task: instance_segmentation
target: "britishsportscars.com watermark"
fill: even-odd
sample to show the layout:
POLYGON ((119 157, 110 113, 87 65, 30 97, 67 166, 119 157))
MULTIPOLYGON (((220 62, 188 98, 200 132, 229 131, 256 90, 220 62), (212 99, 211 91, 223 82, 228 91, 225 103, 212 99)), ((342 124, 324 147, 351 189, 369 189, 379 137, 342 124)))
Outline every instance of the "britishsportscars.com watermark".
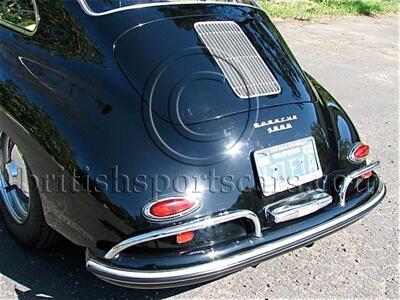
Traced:
MULTIPOLYGON (((326 189, 327 178, 324 176, 311 183, 298 184, 299 177, 293 176, 288 178, 278 177, 259 177, 252 174, 237 176, 230 174, 219 175, 215 168, 210 168, 207 173, 194 175, 182 174, 173 177, 167 174, 156 174, 152 175, 142 174, 131 176, 120 172, 118 166, 113 166, 110 171, 110 174, 88 175, 90 168, 86 167, 84 172, 66 172, 61 168, 59 173, 42 176, 30 175, 29 180, 35 181, 40 193, 129 193, 137 194, 142 193, 150 194, 154 197, 168 193, 183 194, 222 193, 242 192, 251 190, 255 190, 261 192, 265 195, 271 195, 281 191, 277 188, 284 183, 288 187, 284 189, 295 193, 301 190, 305 190, 307 186, 311 189, 326 189)), ((12 179, 10 189, 13 185, 24 187, 24 182, 27 182, 23 171, 19 170, 19 176, 12 179)), ((338 193, 340 184, 346 175, 336 175, 333 180, 333 187, 338 193)), ((362 185, 355 184, 354 188, 363 190, 368 189, 369 181, 359 181, 363 183, 362 185)), ((331 178, 328 182, 332 182, 331 178)))

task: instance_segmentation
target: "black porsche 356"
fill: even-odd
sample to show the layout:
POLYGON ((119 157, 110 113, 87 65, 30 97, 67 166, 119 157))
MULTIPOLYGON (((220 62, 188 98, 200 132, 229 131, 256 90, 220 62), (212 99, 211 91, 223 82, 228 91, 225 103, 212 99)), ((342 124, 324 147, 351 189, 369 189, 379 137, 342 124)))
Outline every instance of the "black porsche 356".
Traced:
POLYGON ((305 246, 359 219, 376 206, 385 197, 385 187, 374 171, 380 162, 367 163, 368 145, 362 143, 351 121, 342 108, 320 84, 301 69, 274 25, 253 0, 190 1, 168 0, 2 0, 0 4, 0 209, 5 224, 20 243, 34 249, 51 246, 61 235, 86 249, 87 269, 102 279, 118 285, 141 288, 159 288, 185 285, 212 280, 298 247, 305 246))

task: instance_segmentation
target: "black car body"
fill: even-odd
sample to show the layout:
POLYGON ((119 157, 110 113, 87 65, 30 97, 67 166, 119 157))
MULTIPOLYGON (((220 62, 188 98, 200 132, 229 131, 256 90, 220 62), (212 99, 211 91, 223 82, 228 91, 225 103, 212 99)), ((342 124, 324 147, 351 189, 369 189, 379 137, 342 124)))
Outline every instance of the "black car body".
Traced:
MULTIPOLYGON (((255 264, 294 248, 306 245, 359 219, 377 205, 385 196, 385 187, 373 171, 379 162, 367 164, 365 157, 369 149, 362 143, 352 122, 339 104, 318 82, 302 70, 270 19, 251 1, 199 2, 194 3, 138 1, 122 1, 52 0, 18 1, 33 7, 33 24, 15 26, 3 13, 0 29, 0 130, 7 139, 2 170, 2 195, 5 200, 15 186, 11 181, 15 164, 6 150, 16 145, 38 192, 43 217, 48 226, 76 244, 87 248, 87 269, 101 278, 115 284, 138 288, 171 287, 207 281, 255 264)), ((12 199, 1 204, 3 217, 13 212, 12 199)), ((29 214, 17 222, 19 227, 29 221, 29 214)), ((11 231, 19 230, 8 220, 11 231)))

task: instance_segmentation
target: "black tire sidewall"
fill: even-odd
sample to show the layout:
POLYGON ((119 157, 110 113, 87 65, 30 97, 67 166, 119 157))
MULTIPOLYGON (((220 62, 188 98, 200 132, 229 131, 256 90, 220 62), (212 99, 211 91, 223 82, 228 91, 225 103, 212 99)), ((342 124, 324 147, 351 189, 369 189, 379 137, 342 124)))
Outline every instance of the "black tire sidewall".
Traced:
MULTIPOLYGON (((29 168, 28 164, 26 164, 27 168, 28 181, 29 187, 30 196, 30 200, 28 216, 27 220, 22 224, 17 223, 10 214, 2 198, 0 200, 0 211, 4 222, 6 226, 20 243, 27 247, 33 247, 39 234, 42 229, 42 227, 45 222, 41 203, 36 183, 29 168)), ((4 170, 4 160, 2 157, 0 160, 0 171, 4 170)))

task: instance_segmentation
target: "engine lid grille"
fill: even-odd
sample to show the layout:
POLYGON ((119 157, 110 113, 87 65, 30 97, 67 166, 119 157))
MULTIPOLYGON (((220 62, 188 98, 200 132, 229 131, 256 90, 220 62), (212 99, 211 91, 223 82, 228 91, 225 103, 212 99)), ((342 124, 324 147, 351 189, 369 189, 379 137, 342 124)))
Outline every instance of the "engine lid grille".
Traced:
POLYGON ((236 95, 242 99, 246 99, 259 96, 267 96, 281 93, 280 86, 268 67, 258 53, 238 24, 232 21, 211 21, 209 22, 197 22, 194 26, 197 33, 216 61, 236 95))

